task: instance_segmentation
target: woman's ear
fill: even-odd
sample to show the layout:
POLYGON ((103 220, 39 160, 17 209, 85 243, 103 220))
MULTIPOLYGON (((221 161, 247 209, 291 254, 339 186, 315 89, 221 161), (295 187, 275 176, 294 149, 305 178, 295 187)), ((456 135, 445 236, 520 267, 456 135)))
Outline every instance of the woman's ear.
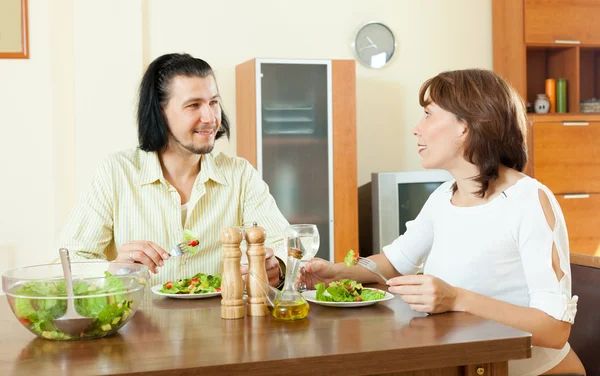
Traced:
POLYGON ((463 138, 465 138, 468 133, 468 128, 466 124, 464 122, 460 121, 458 123, 457 132, 458 132, 457 136, 462 139, 463 138))

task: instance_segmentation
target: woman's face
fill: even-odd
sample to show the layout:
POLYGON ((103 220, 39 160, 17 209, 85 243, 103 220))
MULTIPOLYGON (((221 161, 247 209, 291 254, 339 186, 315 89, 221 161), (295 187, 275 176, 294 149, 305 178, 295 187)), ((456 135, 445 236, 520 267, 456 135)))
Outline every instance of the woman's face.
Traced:
POLYGON ((454 114, 443 109, 432 102, 424 108, 424 114, 422 118, 413 130, 413 134, 417 137, 418 151, 422 158, 422 166, 427 169, 439 169, 450 170, 457 166, 464 159, 461 147, 464 141, 466 135, 467 129, 466 125, 459 121, 454 114))

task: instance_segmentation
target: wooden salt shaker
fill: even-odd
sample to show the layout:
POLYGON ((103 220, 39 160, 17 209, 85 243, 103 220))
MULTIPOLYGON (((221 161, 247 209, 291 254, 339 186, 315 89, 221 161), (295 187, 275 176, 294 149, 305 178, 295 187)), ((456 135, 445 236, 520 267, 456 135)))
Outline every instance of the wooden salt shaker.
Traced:
POLYGON ((247 229, 245 235, 248 246, 247 252, 249 269, 246 283, 248 296, 248 307, 247 314, 250 316, 264 316, 270 314, 265 303, 265 294, 258 282, 250 275, 250 271, 258 278, 268 283, 268 279, 265 264, 265 260, 266 252, 264 248, 264 243, 266 236, 264 228, 257 226, 256 221, 252 227, 247 229))
POLYGON ((238 228, 230 227, 222 230, 220 236, 221 241, 223 245, 223 271, 221 287, 221 293, 222 297, 221 304, 221 315, 222 319, 236 319, 243 318, 245 314, 243 297, 244 283, 241 275, 240 266, 240 262, 242 254, 240 247, 242 239, 242 233, 238 228))

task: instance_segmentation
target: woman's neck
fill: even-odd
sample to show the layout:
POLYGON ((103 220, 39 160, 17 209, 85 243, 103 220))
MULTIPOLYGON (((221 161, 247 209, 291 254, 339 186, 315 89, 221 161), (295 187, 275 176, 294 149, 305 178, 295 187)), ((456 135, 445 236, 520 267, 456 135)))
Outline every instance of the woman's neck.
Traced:
POLYGON ((455 171, 450 171, 456 181, 457 189, 452 198, 453 204, 459 206, 474 206, 483 204, 495 198, 503 191, 514 184, 525 175, 503 165, 499 166, 497 179, 493 179, 488 182, 488 188, 483 197, 476 193, 482 186, 476 181, 473 178, 479 175, 479 170, 475 165, 469 164, 455 171))

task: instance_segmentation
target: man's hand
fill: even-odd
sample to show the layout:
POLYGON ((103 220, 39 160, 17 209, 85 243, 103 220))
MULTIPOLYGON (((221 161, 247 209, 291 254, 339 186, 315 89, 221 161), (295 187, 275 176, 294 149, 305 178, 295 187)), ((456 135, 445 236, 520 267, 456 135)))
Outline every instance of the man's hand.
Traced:
POLYGON ((314 286, 320 282, 324 282, 326 286, 331 282, 339 279, 334 264, 328 261, 315 257, 302 269, 300 271, 298 278, 297 283, 305 282, 308 289, 314 289, 314 286))
POLYGON ((158 273, 158 267, 162 267, 164 264, 163 260, 169 259, 169 254, 163 249, 161 247, 150 241, 132 241, 121 246, 115 261, 122 262, 134 262, 141 263, 147 266, 150 271, 156 274, 158 273))
POLYGON ((457 295, 457 289, 440 279, 429 275, 408 275, 393 278, 388 280, 389 292, 399 295, 403 301, 409 304, 414 311, 432 313, 439 313, 456 310, 455 308, 457 295))
MULTIPOLYGON (((279 262, 275 256, 273 250, 269 248, 265 248, 266 253, 265 264, 267 275, 268 280, 270 285, 276 287, 279 282, 279 277, 280 271, 279 262)), ((242 276, 245 281, 248 273, 248 265, 241 265, 240 268, 242 276)))

